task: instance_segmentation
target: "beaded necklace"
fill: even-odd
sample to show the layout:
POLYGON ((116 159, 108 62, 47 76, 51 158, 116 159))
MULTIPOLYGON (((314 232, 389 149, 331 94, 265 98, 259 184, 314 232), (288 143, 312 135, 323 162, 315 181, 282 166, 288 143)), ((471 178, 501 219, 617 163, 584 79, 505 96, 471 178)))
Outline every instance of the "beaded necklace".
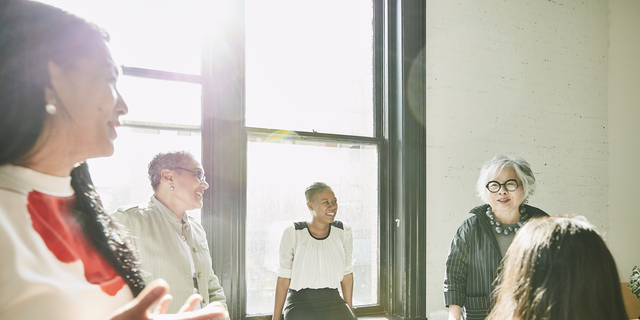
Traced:
POLYGON ((511 226, 504 228, 502 226, 502 222, 495 220, 495 215, 492 210, 491 206, 488 206, 486 213, 487 216, 490 220, 490 224, 495 227, 494 229, 497 234, 501 234, 508 235, 512 232, 517 233, 524 224, 528 218, 528 214, 526 214, 526 209, 524 205, 521 205, 519 210, 521 217, 517 223, 517 227, 511 226))

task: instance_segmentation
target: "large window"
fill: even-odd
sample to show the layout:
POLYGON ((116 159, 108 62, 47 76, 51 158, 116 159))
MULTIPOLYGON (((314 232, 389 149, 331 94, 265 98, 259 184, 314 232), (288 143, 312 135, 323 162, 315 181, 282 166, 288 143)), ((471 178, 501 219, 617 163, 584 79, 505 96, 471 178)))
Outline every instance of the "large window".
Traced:
MULTIPOLYGON (((354 303, 357 314, 399 315, 407 319, 424 319, 424 231, 423 192, 426 163, 420 153, 426 146, 423 126, 414 124, 417 111, 405 109, 404 96, 424 98, 424 92, 406 94, 405 55, 411 55, 409 66, 425 40, 424 31, 405 26, 405 18, 415 13, 421 20, 425 16, 423 0, 390 1, 386 0, 187 0, 42 0, 83 16, 109 31, 114 59, 124 67, 118 87, 129 107, 129 114, 123 117, 113 157, 90 160, 90 170, 108 212, 121 206, 146 202, 152 193, 146 173, 148 163, 156 153, 172 150, 188 150, 202 161, 210 185, 203 209, 188 213, 201 221, 207 232, 215 271, 225 290, 232 319, 268 319, 273 309, 278 244, 283 228, 292 222, 310 219, 304 197, 304 187, 321 180, 333 187, 339 202, 338 219, 353 226, 354 251, 354 303)), ((424 81, 424 72, 417 74, 424 81)))
POLYGON ((379 141, 374 139, 373 68, 373 2, 369 0, 341 0, 319 1, 279 0, 274 1, 248 0, 245 4, 245 61, 247 148, 246 273, 246 315, 269 314, 273 311, 278 243, 284 227, 295 221, 307 221, 310 217, 303 190, 316 181, 324 181, 334 188, 339 204, 337 219, 350 224, 353 230, 355 270, 354 305, 378 304, 378 203, 379 141))
POLYGON ((334 189, 339 205, 337 219, 349 223, 353 231, 355 269, 354 304, 359 306, 378 303, 378 214, 378 191, 377 184, 378 154, 376 145, 292 140, 288 139, 269 141, 269 135, 263 138, 252 136, 248 144, 247 185, 247 240, 246 250, 247 314, 268 314, 273 310, 275 283, 275 269, 278 255, 277 246, 284 227, 295 221, 305 221, 310 218, 304 197, 304 188, 315 181, 325 181, 334 189))
POLYGON ((282 0, 246 0, 245 4, 246 64, 246 126, 266 128, 374 137, 373 72, 373 0, 334 0, 312 1, 282 0))

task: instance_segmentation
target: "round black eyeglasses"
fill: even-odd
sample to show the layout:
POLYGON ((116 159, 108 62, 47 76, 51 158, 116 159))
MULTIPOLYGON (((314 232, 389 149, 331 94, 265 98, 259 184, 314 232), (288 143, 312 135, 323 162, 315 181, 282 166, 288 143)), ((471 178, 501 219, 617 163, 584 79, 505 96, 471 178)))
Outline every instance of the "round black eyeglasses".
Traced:
POLYGON ((198 181, 202 182, 206 181, 206 178, 203 171, 201 170, 193 170, 180 167, 171 167, 168 169, 175 170, 181 170, 193 173, 198 181))
POLYGON ((503 186, 507 191, 512 192, 517 190, 520 184, 514 179, 509 179, 511 180, 507 180, 504 184, 500 184, 499 182, 495 181, 491 181, 487 183, 486 187, 490 193, 496 193, 500 191, 503 186))

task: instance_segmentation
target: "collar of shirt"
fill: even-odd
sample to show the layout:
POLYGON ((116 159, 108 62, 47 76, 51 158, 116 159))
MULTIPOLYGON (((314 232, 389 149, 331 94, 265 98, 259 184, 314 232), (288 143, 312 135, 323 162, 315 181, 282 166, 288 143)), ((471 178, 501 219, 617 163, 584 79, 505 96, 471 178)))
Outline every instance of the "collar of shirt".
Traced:
POLYGON ((57 177, 46 174, 24 167, 7 164, 0 166, 0 188, 27 196, 26 195, 33 190, 58 197, 67 197, 74 194, 71 184, 71 177, 57 177))
POLYGON ((159 213, 165 220, 167 220, 177 233, 183 235, 183 230, 182 232, 183 227, 189 230, 190 226, 187 214, 186 213, 182 216, 182 220, 178 220, 175 214, 163 204, 153 195, 152 195, 149 203, 149 207, 153 209, 159 213))

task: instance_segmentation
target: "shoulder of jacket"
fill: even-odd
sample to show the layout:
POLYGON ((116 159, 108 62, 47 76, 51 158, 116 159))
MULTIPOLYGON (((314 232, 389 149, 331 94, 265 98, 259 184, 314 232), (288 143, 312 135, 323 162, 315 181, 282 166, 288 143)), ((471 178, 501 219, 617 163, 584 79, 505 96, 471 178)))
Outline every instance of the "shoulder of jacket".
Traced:
POLYGON ((117 218, 119 216, 123 216, 132 217, 137 215, 141 215, 150 208, 145 207, 147 206, 141 205, 126 205, 128 206, 123 206, 118 208, 116 212, 114 212, 114 214, 117 218))
POLYGON ((464 220, 458 229, 456 233, 457 236, 462 238, 466 238, 469 233, 475 228, 478 223, 479 216, 478 215, 474 215, 464 220))
POLYGON ((468 225, 472 225, 476 223, 480 218, 480 216, 478 215, 474 215, 470 217, 469 217, 463 221, 462 226, 468 225))
POLYGON ((128 205, 126 206, 118 207, 117 212, 124 213, 130 213, 139 211, 140 209, 139 205, 128 205))
POLYGON ((475 215, 477 215, 482 214, 486 212, 488 205, 489 204, 482 204, 484 205, 477 206, 473 208, 468 212, 475 215))
POLYGON ((530 214, 531 218, 542 217, 550 216, 546 212, 541 209, 529 205, 525 205, 525 206, 530 214))

